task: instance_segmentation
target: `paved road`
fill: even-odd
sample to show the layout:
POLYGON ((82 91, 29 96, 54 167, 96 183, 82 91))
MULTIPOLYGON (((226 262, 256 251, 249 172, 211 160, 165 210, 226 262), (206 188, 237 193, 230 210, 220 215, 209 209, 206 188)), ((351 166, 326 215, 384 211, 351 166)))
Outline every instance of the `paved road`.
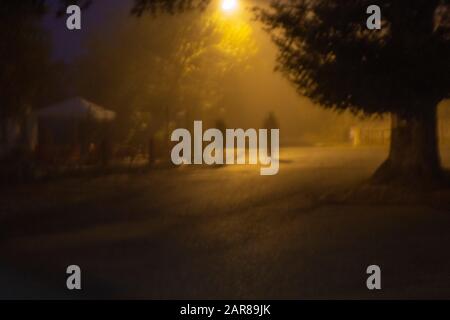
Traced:
POLYGON ((371 148, 298 148, 283 150, 280 174, 272 177, 260 176, 258 166, 233 166, 217 168, 199 168, 187 167, 154 171, 141 175, 113 175, 105 177, 75 179, 13 188, 2 193, 0 220, 0 296, 5 298, 140 298, 213 299, 392 298, 450 298, 450 207, 450 198, 443 192, 439 200, 446 205, 437 206, 406 204, 401 205, 335 204, 320 201, 322 195, 360 184, 386 156, 386 150, 371 148), (77 263, 82 269, 82 291, 74 293, 65 291, 65 267, 77 263), (378 292, 367 291, 365 268, 371 264, 379 264, 382 270, 382 290, 378 292))

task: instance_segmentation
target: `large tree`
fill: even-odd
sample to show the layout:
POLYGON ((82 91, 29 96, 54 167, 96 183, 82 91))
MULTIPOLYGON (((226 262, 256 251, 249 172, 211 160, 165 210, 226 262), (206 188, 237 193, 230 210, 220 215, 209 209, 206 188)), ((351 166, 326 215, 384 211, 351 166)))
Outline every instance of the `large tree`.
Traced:
MULTIPOLYGON (((450 96, 450 30, 449 13, 450 0, 380 0, 375 2, 368 0, 273 0, 269 6, 259 10, 259 17, 272 35, 279 50, 277 67, 296 87, 299 93, 309 98, 321 106, 339 111, 350 110, 355 113, 367 115, 391 113, 392 125, 390 150, 388 158, 374 174, 373 181, 384 183, 432 183, 441 182, 443 177, 438 148, 437 131, 437 105, 450 96), (382 30, 369 30, 366 26, 367 8, 375 3, 382 9, 382 30)), ((155 12, 159 9, 174 12, 179 8, 204 7, 208 0, 137 0, 135 10, 139 13, 148 10, 155 12)))
POLYGON ((1 138, 5 139, 6 119, 18 118, 31 103, 41 87, 39 79, 45 69, 44 65, 48 64, 48 46, 43 32, 38 23, 35 7, 31 9, 18 3, 12 2, 0 4, 0 36, 2 40, 0 44, 0 59, 2 66, 0 69, 0 124, 2 131, 1 138))
POLYGON ((271 33, 279 49, 278 67, 290 81, 294 83, 300 94, 308 97, 323 107, 338 110, 350 109, 356 113, 371 114, 392 113, 391 143, 389 157, 374 174, 374 181, 384 183, 433 182, 440 181, 442 176, 436 130, 436 111, 438 103, 450 96, 450 43, 448 17, 448 1, 436 0, 380 0, 375 3, 382 9, 382 30, 370 30, 366 27, 367 9, 374 1, 363 0, 275 0, 268 9, 262 10, 260 17, 271 33))
POLYGON ((63 66, 51 60, 51 43, 47 33, 41 22, 41 16, 45 11, 45 1, 31 0, 22 1, 4 1, 0 3, 0 60, 2 65, 0 72, 0 143, 5 143, 8 120, 22 121, 29 110, 46 104, 62 90, 60 77, 63 66))

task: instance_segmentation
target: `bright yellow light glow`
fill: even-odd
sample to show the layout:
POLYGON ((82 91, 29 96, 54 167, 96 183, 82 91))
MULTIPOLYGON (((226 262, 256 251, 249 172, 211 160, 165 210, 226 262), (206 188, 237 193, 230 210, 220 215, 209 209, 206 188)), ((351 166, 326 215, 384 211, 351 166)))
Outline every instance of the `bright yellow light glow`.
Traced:
POLYGON ((231 13, 237 10, 238 6, 238 0, 222 0, 222 2, 221 7, 223 11, 227 13, 231 13))

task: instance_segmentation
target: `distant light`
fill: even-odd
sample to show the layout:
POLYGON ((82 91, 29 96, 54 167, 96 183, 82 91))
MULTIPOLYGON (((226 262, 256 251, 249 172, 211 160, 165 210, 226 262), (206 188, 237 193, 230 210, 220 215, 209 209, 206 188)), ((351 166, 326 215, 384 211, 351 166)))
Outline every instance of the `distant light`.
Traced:
POLYGON ((235 11, 238 7, 238 0, 222 0, 222 2, 221 7, 223 11, 227 13, 231 13, 235 11))

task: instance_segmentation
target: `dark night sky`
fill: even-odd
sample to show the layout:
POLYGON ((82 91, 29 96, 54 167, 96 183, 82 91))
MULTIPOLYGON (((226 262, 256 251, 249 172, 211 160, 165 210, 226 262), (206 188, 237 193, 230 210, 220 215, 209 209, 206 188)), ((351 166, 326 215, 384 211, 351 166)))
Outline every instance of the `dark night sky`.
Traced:
POLYGON ((71 31, 66 28, 66 14, 60 17, 56 17, 56 5, 59 0, 50 0, 51 7, 44 20, 44 25, 50 30, 52 35, 54 58, 57 60, 70 61, 82 52, 82 44, 83 40, 92 30, 101 26, 106 21, 106 17, 111 16, 112 11, 114 14, 129 15, 132 4, 132 0, 95 0, 91 7, 82 11, 82 30, 71 31))

